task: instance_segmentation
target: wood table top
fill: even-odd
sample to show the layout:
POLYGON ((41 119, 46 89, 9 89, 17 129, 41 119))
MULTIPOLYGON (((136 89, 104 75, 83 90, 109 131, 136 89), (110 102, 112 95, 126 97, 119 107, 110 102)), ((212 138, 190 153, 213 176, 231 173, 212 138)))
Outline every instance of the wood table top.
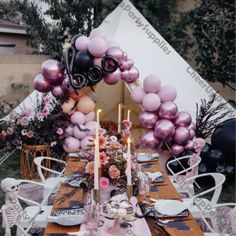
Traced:
MULTIPOLYGON (((150 197, 156 199, 177 199, 181 200, 181 196, 176 190, 172 184, 165 170, 159 161, 151 162, 142 166, 143 170, 148 171, 160 171, 164 173, 164 182, 159 185, 157 192, 150 192, 150 197)), ((62 183, 59 188, 57 192, 55 202, 54 200, 53 210, 56 210, 70 207, 73 202, 78 201, 83 201, 84 195, 82 189, 78 188, 74 188, 62 183), (63 198, 63 202, 61 201, 63 196, 65 197, 65 194, 68 194, 64 200, 63 198), (69 196, 69 194, 74 191, 73 196, 69 196)), ((189 227, 189 230, 178 230, 172 227, 164 227, 165 231, 171 236, 202 236, 204 235, 194 218, 193 218, 191 214, 183 219, 184 224, 189 227)), ((44 236, 59 236, 66 235, 67 232, 75 232, 79 231, 80 227, 79 225, 75 226, 62 226, 55 223, 48 223, 45 232, 44 236)), ((83 167, 84 163, 79 161, 76 158, 70 157, 67 162, 68 164, 65 171, 65 175, 77 172, 83 167)), ((163 236, 163 233, 161 232, 154 219, 150 218, 146 219, 153 236, 163 236)), ((138 195, 138 200, 142 200, 142 197, 138 195)))

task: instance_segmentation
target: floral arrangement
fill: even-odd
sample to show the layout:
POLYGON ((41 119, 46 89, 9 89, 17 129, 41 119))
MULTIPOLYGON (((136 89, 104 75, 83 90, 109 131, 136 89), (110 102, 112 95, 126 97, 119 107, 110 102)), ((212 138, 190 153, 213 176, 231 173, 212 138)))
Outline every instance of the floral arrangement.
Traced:
POLYGON ((52 146, 55 151, 59 154, 63 152, 59 147, 63 145, 61 143, 64 138, 64 131, 63 131, 68 124, 69 118, 67 114, 63 113, 60 106, 52 96, 43 94, 41 99, 37 98, 36 108, 33 110, 29 107, 30 108, 23 107, 21 113, 11 113, 6 120, 2 120, 0 123, 0 151, 5 153, 21 147, 22 144, 33 145, 39 145, 48 144, 52 146))

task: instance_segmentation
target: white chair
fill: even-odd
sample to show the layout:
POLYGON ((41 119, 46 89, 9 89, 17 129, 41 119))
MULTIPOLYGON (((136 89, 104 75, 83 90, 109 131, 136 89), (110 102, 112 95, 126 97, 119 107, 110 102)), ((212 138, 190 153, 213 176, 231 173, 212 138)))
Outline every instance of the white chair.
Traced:
POLYGON ((213 217, 210 218, 211 224, 208 221, 205 215, 206 211, 201 211, 201 217, 204 223, 210 232, 208 233, 204 233, 205 236, 227 236, 236 235, 236 203, 224 203, 220 204, 217 204, 212 206, 216 213, 213 217), (223 209, 231 207, 233 208, 230 210, 227 209, 227 212, 223 209), (218 209, 221 214, 219 216, 217 210, 218 209))
POLYGON ((45 184, 44 193, 44 197, 46 197, 47 196, 49 192, 54 193, 55 193, 59 184, 63 179, 61 176, 63 175, 65 168, 67 164, 65 161, 56 159, 57 158, 45 157, 36 157, 34 160, 35 163, 37 167, 37 170, 43 184, 45 184), (63 165, 64 166, 61 172, 51 169, 50 169, 44 166, 43 166, 42 162, 45 160, 49 160, 63 165), (43 170, 46 171, 57 177, 50 177, 46 179, 45 178, 43 172, 43 170))

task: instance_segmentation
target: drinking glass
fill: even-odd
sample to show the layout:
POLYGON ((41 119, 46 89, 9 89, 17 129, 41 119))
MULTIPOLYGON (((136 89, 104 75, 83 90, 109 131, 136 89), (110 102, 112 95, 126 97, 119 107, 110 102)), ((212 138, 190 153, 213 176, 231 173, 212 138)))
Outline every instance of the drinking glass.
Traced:
POLYGON ((141 176, 143 177, 139 178, 139 184, 138 186, 139 194, 143 196, 144 198, 145 201, 146 199, 146 197, 149 196, 150 190, 150 182, 148 178, 148 177, 141 176))
POLYGON ((97 234, 97 230, 99 226, 100 222, 100 206, 98 205, 92 204, 88 204, 90 205, 85 205, 84 209, 85 225, 87 231, 88 229, 90 236, 95 236, 97 234))

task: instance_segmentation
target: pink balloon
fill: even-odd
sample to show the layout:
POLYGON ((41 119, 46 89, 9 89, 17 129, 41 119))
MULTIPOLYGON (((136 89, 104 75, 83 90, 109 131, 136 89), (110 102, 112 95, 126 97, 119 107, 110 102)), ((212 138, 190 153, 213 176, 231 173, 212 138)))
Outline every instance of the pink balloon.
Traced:
POLYGON ((96 112, 92 111, 85 116, 85 121, 86 123, 90 121, 93 121, 95 118, 95 113, 96 112))
POLYGON ((75 44, 75 46, 78 51, 86 51, 88 48, 88 44, 90 40, 89 38, 83 35, 84 36, 80 36, 76 39, 75 44))
POLYGON ((66 92, 69 92, 73 90, 73 88, 70 83, 69 80, 69 79, 67 76, 62 82, 62 86, 61 84, 62 89, 66 92))
POLYGON ((140 113, 139 116, 139 121, 141 125, 145 128, 150 128, 150 129, 154 127, 158 119, 158 117, 155 113, 151 112, 144 111, 140 113))
POLYGON ((176 115, 175 120, 174 122, 176 126, 181 126, 188 127, 191 123, 192 119, 189 113, 182 111, 180 113, 179 111, 176 115))
POLYGON ((94 136, 93 138, 93 136, 85 136, 81 141, 81 149, 86 149, 84 150, 88 149, 92 148, 89 146, 93 145, 94 136))
POLYGON ((111 56, 117 60, 120 61, 123 59, 124 55, 122 50, 118 47, 113 47, 109 48, 106 52, 106 55, 111 56))
POLYGON ((57 86, 55 86, 52 90, 53 97, 54 96, 57 98, 59 98, 63 96, 64 95, 64 91, 62 87, 59 85, 57 86))
POLYGON ((133 64, 133 61, 132 63, 131 59, 130 59, 126 61, 124 60, 120 63, 119 68, 123 71, 130 70, 132 68, 133 64))
POLYGON ((190 133, 189 139, 191 139, 195 137, 196 135, 194 130, 193 129, 189 129, 189 133, 190 133))
POLYGON ((192 140, 188 140, 185 146, 184 145, 185 150, 193 150, 194 148, 194 142, 192 140))
POLYGON ((110 40, 108 41, 107 42, 107 47, 108 49, 112 47, 119 47, 119 45, 116 41, 110 40))
POLYGON ((108 85, 113 85, 117 83, 118 83, 121 78, 121 72, 119 68, 117 68, 116 71, 115 71, 112 73, 107 73, 104 78, 105 83, 110 84, 108 85))
POLYGON ((63 146, 64 151, 68 152, 66 153, 70 153, 77 152, 79 150, 80 146, 80 141, 73 137, 69 137, 67 138, 66 138, 64 143, 63 146))
POLYGON ((76 125, 83 125, 85 122, 85 116, 82 112, 76 111, 71 117, 71 122, 76 125))
POLYGON ((76 105, 76 109, 81 112, 85 114, 87 114, 95 109, 95 104, 93 100, 88 96, 84 95, 85 96, 80 97, 78 104, 76 105))
POLYGON ((70 136, 73 136, 73 126, 69 126, 65 129, 65 133, 70 136))
POLYGON ((181 144, 180 145, 185 143, 189 138, 190 134, 188 129, 184 127, 180 127, 176 128, 174 135, 174 139, 177 144, 181 144))
POLYGON ((170 119, 170 120, 174 119, 176 114, 178 110, 178 109, 175 103, 171 102, 165 102, 161 103, 161 104, 159 108, 158 113, 158 114, 160 118, 170 119))
POLYGON ((62 64, 55 60, 49 59, 42 63, 41 70, 42 70, 42 74, 45 78, 50 84, 58 84, 62 82, 64 76, 64 72, 62 64))
MULTIPOLYGON (((91 131, 92 131, 96 130, 97 124, 97 122, 95 121, 90 121, 86 123, 85 126, 85 127, 91 131)), ((100 126, 99 127, 100 129, 100 126)))
POLYGON ((134 88, 131 92, 131 100, 136 103, 142 103, 142 101, 144 97, 146 94, 146 93, 142 87, 136 87, 138 88, 134 88))
POLYGON ((148 132, 144 134, 141 138, 141 146, 147 148, 153 148, 157 147, 160 143, 160 141, 155 135, 153 131, 148 131, 148 132))
POLYGON ((150 75, 145 78, 143 83, 144 89, 147 93, 157 93, 160 89, 161 85, 161 81, 159 77, 156 75, 150 74, 152 75, 150 75))
POLYGON ((34 82, 34 88, 40 92, 45 93, 45 92, 49 92, 51 89, 52 88, 49 82, 40 74, 39 74, 35 77, 34 82))
POLYGON ((99 37, 105 40, 106 38, 106 36, 105 31, 104 33, 101 29, 97 28, 94 28, 90 33, 90 37, 89 35, 90 39, 96 38, 94 37, 99 37))
POLYGON ((171 148, 171 151, 173 155, 178 156, 184 152, 184 147, 180 145, 177 144, 173 144, 171 148))
POLYGON ((139 72, 137 68, 136 67, 132 67, 130 70, 122 72, 122 79, 126 80, 125 81, 125 82, 130 83, 132 83, 136 81, 139 77, 139 72))
POLYGON ((159 107, 161 103, 160 99, 158 95, 154 93, 148 93, 150 94, 146 94, 143 98, 142 103, 143 108, 148 111, 153 112, 151 111, 156 111, 159 107))
POLYGON ((166 119, 162 119, 158 121, 157 122, 154 128, 155 135, 159 138, 163 140, 167 139, 168 137, 172 136, 175 130, 175 128, 174 124, 170 121, 166 119))
POLYGON ((93 62, 95 66, 96 65, 100 67, 101 67, 101 64, 102 58, 95 58, 93 62))
POLYGON ((91 39, 89 43, 88 44, 88 50, 92 56, 93 55, 95 57, 102 57, 105 53, 107 49, 107 46, 105 40, 101 38, 97 37, 96 37, 92 39, 91 39))
POLYGON ((174 101, 177 96, 177 93, 175 88, 169 85, 165 85, 167 86, 162 86, 159 91, 158 94, 159 95, 162 102, 170 101, 174 101))
POLYGON ((127 53, 123 51, 123 58, 124 60, 128 60, 128 54, 127 53))
MULTIPOLYGON (((73 136, 78 139, 82 139, 87 135, 86 132, 82 131, 80 131, 80 129, 76 126, 74 126, 73 131, 73 136)), ((81 130, 82 129, 83 129, 87 128, 83 125, 80 125, 81 130)))
POLYGON ((189 129, 197 130, 196 129, 196 125, 193 121, 188 128, 189 129))

